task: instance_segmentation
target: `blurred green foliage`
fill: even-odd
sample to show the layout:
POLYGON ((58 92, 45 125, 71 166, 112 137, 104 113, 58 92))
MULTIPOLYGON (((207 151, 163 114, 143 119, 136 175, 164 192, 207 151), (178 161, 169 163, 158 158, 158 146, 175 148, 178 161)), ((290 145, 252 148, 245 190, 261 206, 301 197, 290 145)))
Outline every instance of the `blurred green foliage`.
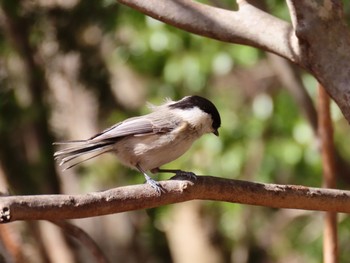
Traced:
MULTIPOLYGON (((222 115, 222 126, 219 139, 209 135, 196 142, 187 154, 166 166, 216 176, 269 183, 298 184, 317 187, 322 185, 322 170, 316 137, 290 93, 284 88, 269 65, 264 52, 248 47, 224 43, 193 35, 164 24, 110 0, 96 1, 71 1, 73 5, 46 4, 42 1, 20 1, 6 0, 1 3, 7 22, 1 22, 4 29, 0 31, 0 161, 12 193, 42 193, 48 189, 57 188, 59 183, 36 177, 38 170, 44 169, 44 163, 54 163, 52 156, 41 155, 41 148, 52 143, 47 137, 43 141, 38 129, 48 129, 49 133, 58 140, 69 136, 54 129, 51 117, 57 108, 51 99, 53 91, 50 72, 58 71, 54 62, 57 57, 74 53, 79 55, 80 63, 76 85, 90 91, 97 98, 98 124, 99 130, 131 116, 148 112, 146 107, 131 108, 116 99, 112 87, 112 69, 120 70, 125 66, 145 92, 144 99, 155 104, 163 103, 165 96, 175 100, 190 94, 199 94, 212 100, 222 115), (27 61, 32 55, 45 79, 40 80, 42 105, 35 104, 35 89, 31 88, 29 80, 34 67, 27 61), (47 112, 47 127, 38 127, 42 115, 35 113, 43 104, 47 112), (27 43, 32 49, 30 54, 15 35, 27 32, 27 43), (49 53, 45 48, 54 49, 49 53)), ((215 231, 220 238, 221 249, 227 262, 235 258, 235 251, 244 246, 248 252, 247 262, 284 262, 296 255, 301 262, 320 262, 322 258, 322 222, 321 213, 309 212, 294 213, 289 211, 213 202, 203 202, 204 213, 216 222, 215 231)), ((82 192, 93 191, 121 185, 141 183, 143 177, 137 172, 123 167, 110 155, 93 162, 84 164, 76 168, 82 192)), ((148 211, 148 221, 136 232, 149 254, 159 262, 168 262, 170 257, 168 243, 158 223, 168 219, 170 207, 162 207, 148 211)), ((334 106, 334 118, 337 146, 346 159, 350 156, 350 149, 345 142, 349 127, 339 113, 338 109, 334 106)), ((349 223, 349 218, 340 215, 339 222, 340 256, 346 263, 349 223)), ((284 1, 266 1, 273 14, 285 20, 289 20, 288 12, 284 1)), ((314 99, 317 95, 315 80, 305 72, 300 72, 307 90, 314 99)), ((225 6, 235 5, 234 1, 225 1, 225 6)), ((170 175, 162 175, 160 179, 167 179, 170 175)), ((124 92, 117 90, 122 98, 124 92)))

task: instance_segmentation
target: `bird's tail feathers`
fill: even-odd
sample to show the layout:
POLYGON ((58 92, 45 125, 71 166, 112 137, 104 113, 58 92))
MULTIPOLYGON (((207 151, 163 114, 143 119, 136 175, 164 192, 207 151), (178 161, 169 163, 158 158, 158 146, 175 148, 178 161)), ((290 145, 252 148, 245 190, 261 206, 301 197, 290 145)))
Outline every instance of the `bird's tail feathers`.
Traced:
POLYGON ((86 143, 89 141, 85 140, 71 140, 73 141, 68 141, 54 142, 53 145, 64 145, 79 144, 86 143))
POLYGON ((55 142, 54 145, 72 145, 72 146, 54 153, 54 158, 59 161, 59 165, 62 166, 67 164, 69 165, 63 169, 65 170, 69 169, 81 163, 91 159, 104 153, 109 152, 113 150, 113 144, 116 142, 110 141, 105 141, 93 142, 89 140, 80 140, 78 141, 55 142), (71 162, 78 158, 85 155, 89 155, 90 153, 89 157, 73 163, 71 162), (96 153, 93 155, 90 154, 96 153))

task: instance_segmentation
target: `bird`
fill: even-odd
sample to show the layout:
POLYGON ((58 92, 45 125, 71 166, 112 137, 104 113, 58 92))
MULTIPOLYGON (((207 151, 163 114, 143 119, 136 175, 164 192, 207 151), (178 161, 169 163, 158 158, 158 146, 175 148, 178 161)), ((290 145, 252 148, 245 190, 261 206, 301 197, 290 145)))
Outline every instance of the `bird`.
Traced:
POLYGON ((137 170, 144 175, 146 182, 154 188, 159 193, 164 191, 159 182, 150 177, 146 172, 157 173, 166 172, 196 178, 195 173, 183 171, 179 169, 161 169, 160 167, 178 158, 186 152, 196 140, 205 134, 212 133, 219 137, 218 129, 221 127, 221 117, 215 105, 209 100, 203 97, 196 95, 191 95, 176 101, 168 99, 161 105, 157 106, 150 104, 148 108, 152 111, 148 114, 136 117, 132 117, 120 122, 89 138, 84 140, 80 140, 57 142, 53 144, 58 145, 65 146, 65 149, 54 152, 54 158, 59 162, 59 166, 69 165, 64 170, 69 169, 80 163, 98 156, 105 153, 112 152, 123 165, 137 170), (77 162, 78 157, 90 155, 90 157, 77 162))

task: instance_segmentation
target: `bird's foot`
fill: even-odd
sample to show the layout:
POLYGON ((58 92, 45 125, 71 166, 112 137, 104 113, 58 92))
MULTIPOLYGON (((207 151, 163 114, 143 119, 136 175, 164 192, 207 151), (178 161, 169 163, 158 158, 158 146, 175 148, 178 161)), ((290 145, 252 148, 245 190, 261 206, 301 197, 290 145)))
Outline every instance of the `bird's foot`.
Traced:
POLYGON ((158 194, 161 195, 161 193, 165 193, 165 189, 161 186, 161 184, 147 175, 145 175, 146 183, 148 184, 157 191, 158 194))
POLYGON ((165 189, 162 187, 160 183, 150 177, 145 171, 138 163, 136 166, 136 167, 144 176, 146 180, 147 185, 148 184, 157 191, 157 192, 160 196, 162 192, 165 193, 165 189))

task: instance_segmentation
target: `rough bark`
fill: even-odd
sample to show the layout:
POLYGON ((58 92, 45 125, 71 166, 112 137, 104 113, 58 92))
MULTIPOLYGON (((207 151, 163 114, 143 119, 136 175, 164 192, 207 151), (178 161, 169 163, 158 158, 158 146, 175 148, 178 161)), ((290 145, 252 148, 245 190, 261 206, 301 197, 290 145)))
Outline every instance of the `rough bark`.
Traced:
POLYGON ((79 195, 46 195, 24 196, 1 196, 0 201, 0 222, 4 223, 19 220, 55 220, 90 217, 141 209, 153 208, 159 206, 198 199, 205 200, 212 200, 271 207, 340 212, 350 213, 350 191, 316 188, 311 188, 303 186, 270 184, 266 184, 220 178, 209 176, 198 176, 197 180, 193 181, 181 180, 170 180, 160 182, 165 191, 160 195, 148 185, 138 185, 115 188, 110 190, 79 195))

